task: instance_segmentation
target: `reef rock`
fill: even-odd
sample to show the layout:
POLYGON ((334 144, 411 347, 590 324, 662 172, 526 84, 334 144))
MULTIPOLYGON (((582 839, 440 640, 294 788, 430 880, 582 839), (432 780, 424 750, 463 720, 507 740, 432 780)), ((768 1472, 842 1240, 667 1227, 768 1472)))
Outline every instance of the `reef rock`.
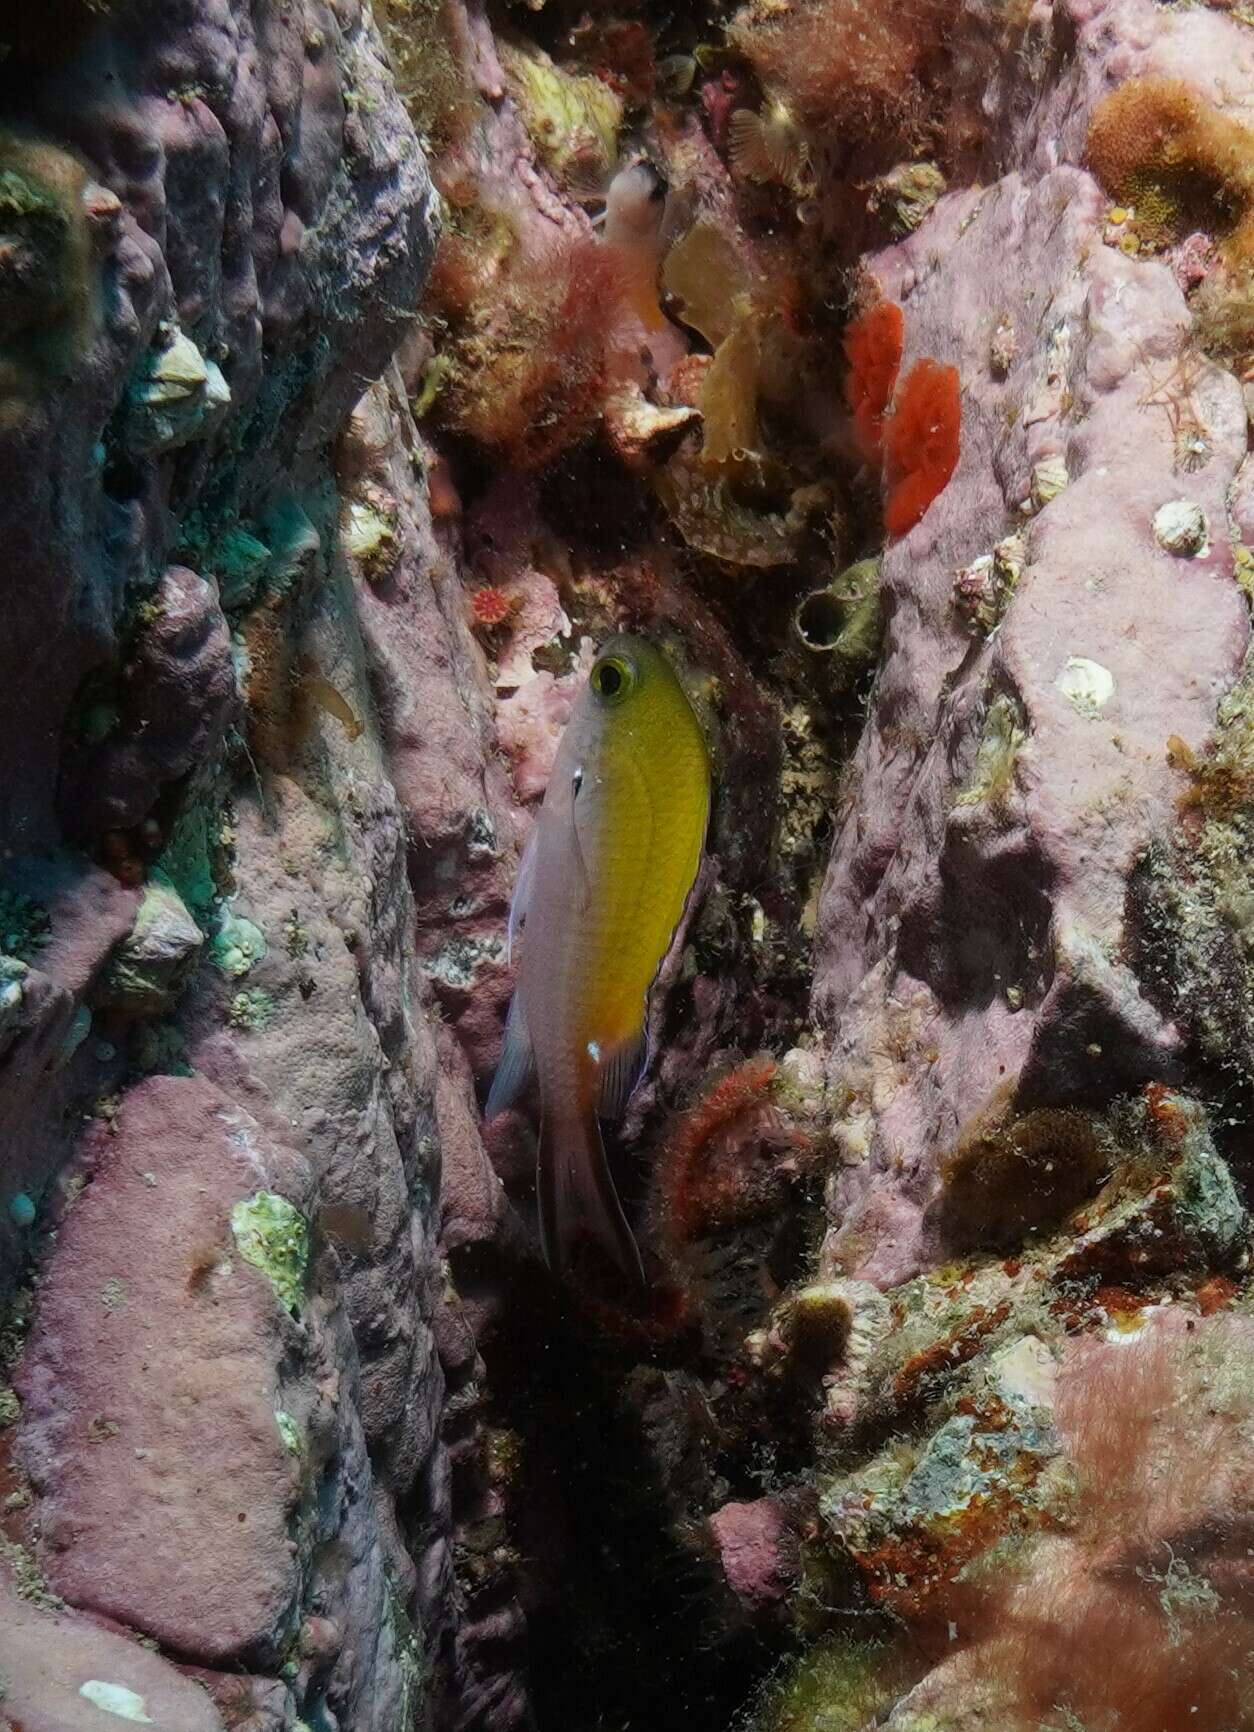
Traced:
POLYGON ((1249 6, 1121 0, 749 0, 720 28, 660 12, 485 11, 477 0, 53 0, 0 21, 0 724, 0 1718, 34 1729, 133 1721, 184 1732, 593 1732, 604 1725, 785 1732, 1096 1726, 1248 1726, 1251 1233, 1245 1119, 1254 1076, 1254 695, 1248 661, 1254 495, 1249 445, 1251 181, 1241 153, 1254 79, 1249 6), (649 1067, 607 1143, 648 1278, 631 1292, 583 1245, 560 1283, 543 1267, 535 1224, 535 1102, 482 1125, 517 959, 508 908, 563 725, 602 641, 626 629, 666 650, 707 734, 717 785, 702 870, 648 1004, 649 1067))

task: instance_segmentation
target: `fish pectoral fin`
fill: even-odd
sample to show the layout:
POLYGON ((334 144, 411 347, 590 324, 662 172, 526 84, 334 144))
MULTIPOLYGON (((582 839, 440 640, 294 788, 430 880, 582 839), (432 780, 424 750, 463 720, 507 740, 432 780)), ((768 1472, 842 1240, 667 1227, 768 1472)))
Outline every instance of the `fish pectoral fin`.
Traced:
POLYGON ((598 1115, 605 1119, 617 1119, 624 1113, 633 1092, 644 1073, 648 1057, 646 1036, 643 1029, 602 1057, 599 1069, 598 1115))
POLYGON ((534 880, 538 843, 539 827, 537 823, 523 848, 508 917, 506 961, 508 965, 512 960, 514 946, 522 929, 526 917, 534 880))
POLYGON ((534 1051, 521 1004, 521 994, 516 991, 511 1003, 506 1023, 502 1050, 484 1111, 485 1122, 489 1122, 516 1102, 535 1075, 534 1051))
POLYGON ((594 1110, 583 1114, 546 1114, 542 1120, 538 1148, 537 1191, 541 1244, 546 1263, 557 1276, 564 1272, 581 1222, 610 1258, 633 1283, 643 1287, 645 1280, 640 1254, 618 1198, 608 1166, 598 1121, 594 1110))
MULTIPOLYGON (((586 907, 590 899, 591 890, 584 848, 580 833, 580 808, 578 798, 578 787, 574 787, 570 804, 570 839, 571 851, 575 866, 575 889, 582 907, 586 907)), ((577 775, 578 785, 582 786, 582 770, 577 775)))

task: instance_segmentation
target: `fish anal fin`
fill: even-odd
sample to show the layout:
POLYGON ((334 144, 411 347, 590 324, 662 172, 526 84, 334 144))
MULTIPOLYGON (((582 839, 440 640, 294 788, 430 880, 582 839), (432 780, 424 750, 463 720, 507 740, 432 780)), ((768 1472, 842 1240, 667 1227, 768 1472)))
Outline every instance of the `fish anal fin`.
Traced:
POLYGON ((531 1081, 535 1073, 534 1052, 521 1001, 521 994, 516 991, 511 1003, 506 1023, 502 1050, 484 1111, 485 1122, 489 1122, 514 1104, 531 1081))
POLYGON ((603 1119, 618 1119, 625 1111, 630 1098, 644 1071, 647 1060, 647 1042, 645 1032, 642 1030, 603 1055, 599 1067, 599 1085, 598 1114, 603 1119))
POLYGON ((546 1113, 542 1119, 538 1150, 537 1193, 542 1251, 549 1268, 559 1277, 566 1270, 581 1224, 618 1268, 637 1286, 646 1284, 639 1252, 614 1187, 595 1110, 584 1114, 546 1113))
POLYGON ((538 843, 539 828, 538 823, 533 829, 522 851, 508 918, 506 957, 507 964, 512 961, 513 951, 525 920, 534 880, 538 843))

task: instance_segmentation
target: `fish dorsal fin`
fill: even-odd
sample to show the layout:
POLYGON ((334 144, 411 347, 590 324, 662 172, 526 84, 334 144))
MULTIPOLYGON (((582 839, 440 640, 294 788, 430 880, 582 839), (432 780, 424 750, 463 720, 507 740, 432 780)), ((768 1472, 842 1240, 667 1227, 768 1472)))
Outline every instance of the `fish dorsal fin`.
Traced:
POLYGON ((515 991, 507 1018, 501 1055, 493 1080, 484 1112, 485 1122, 489 1122, 516 1102, 531 1081, 535 1073, 534 1051, 521 1000, 521 991, 515 991))
POLYGON ((598 1113, 601 1118, 611 1120, 621 1117, 635 1088, 641 1079, 647 1064, 647 1041, 643 1029, 601 1057, 598 1074, 599 1078, 598 1113))
POLYGON ((523 928, 533 887, 538 849, 539 824, 535 824, 523 849, 508 916, 506 964, 512 962, 514 947, 523 928))

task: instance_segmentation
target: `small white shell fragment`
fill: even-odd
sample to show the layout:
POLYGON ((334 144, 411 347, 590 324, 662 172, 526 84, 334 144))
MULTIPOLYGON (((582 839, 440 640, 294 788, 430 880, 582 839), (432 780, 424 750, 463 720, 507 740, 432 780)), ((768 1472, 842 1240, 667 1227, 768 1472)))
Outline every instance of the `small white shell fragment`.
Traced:
POLYGON ((90 1679, 80 1686, 79 1694, 104 1711, 131 1722, 153 1724, 152 1718, 146 1713, 145 1698, 126 1687, 98 1680, 90 1679))
POLYGON ((1093 716, 1108 702, 1115 689, 1115 681, 1107 668, 1085 657, 1070 657, 1054 683, 1080 715, 1093 716))
POLYGON ((1182 499, 1167 502, 1158 509, 1153 520, 1155 538, 1164 549, 1178 556, 1195 557, 1205 554, 1209 547, 1208 525, 1206 515, 1202 507, 1194 502, 1182 499))

